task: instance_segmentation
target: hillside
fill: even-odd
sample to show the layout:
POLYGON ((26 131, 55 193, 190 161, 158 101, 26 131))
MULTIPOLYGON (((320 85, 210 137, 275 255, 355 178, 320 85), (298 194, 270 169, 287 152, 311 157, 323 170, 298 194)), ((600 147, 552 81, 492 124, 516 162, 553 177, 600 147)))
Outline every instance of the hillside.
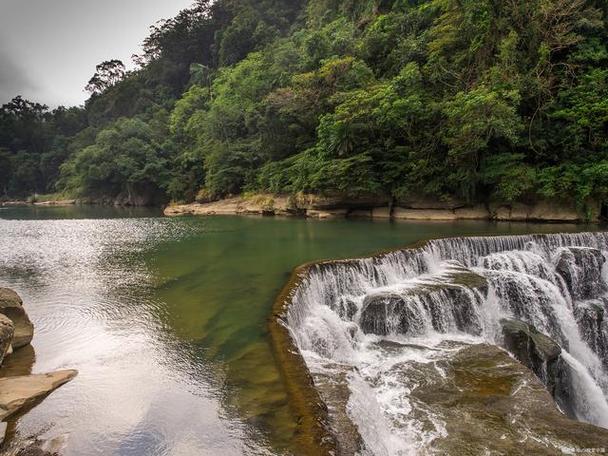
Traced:
POLYGON ((563 201, 583 209, 591 201, 603 201, 608 195, 608 2, 601 0, 216 0, 201 0, 171 19, 152 27, 136 70, 128 73, 120 61, 102 62, 87 87, 91 95, 84 107, 52 109, 17 97, 0 109, 0 195, 5 198, 22 198, 35 193, 52 193, 132 204, 208 201, 244 192, 338 194, 349 196, 381 195, 396 199, 416 197, 455 198, 471 202, 563 201))

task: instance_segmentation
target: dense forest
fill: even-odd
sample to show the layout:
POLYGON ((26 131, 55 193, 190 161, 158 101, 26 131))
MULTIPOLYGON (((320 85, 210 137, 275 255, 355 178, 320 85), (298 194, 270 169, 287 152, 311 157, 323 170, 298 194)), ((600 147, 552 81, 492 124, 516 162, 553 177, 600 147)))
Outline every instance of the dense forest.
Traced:
POLYGON ((361 195, 456 197, 469 201, 528 201, 547 197, 578 203, 608 199, 608 1, 596 0, 199 0, 190 8, 153 26, 132 72, 117 60, 100 63, 86 88, 91 95, 83 107, 53 109, 17 97, 0 109, 0 195, 9 199, 50 192, 96 200, 118 200, 133 204, 212 200, 243 192, 343 194, 354 197, 361 195))

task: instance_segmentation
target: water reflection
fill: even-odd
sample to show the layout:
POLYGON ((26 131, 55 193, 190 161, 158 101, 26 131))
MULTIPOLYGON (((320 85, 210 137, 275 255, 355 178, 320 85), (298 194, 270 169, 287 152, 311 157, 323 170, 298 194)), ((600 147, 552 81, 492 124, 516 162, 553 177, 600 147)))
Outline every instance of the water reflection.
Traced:
POLYGON ((69 212, 21 208, 0 211, 0 286, 9 286, 21 294, 36 328, 30 365, 14 356, 0 371, 1 375, 15 375, 32 369, 34 373, 65 368, 77 368, 81 374, 15 423, 15 442, 33 436, 61 442, 65 455, 167 455, 297 453, 290 445, 295 426, 267 336, 266 324, 272 302, 294 265, 321 258, 356 256, 434 236, 576 230, 573 226, 500 225, 474 222, 401 224, 335 221, 323 222, 295 219, 237 218, 232 217, 168 219, 142 217, 148 213, 134 214, 139 218, 116 218, 115 210, 98 212, 98 208, 69 208, 69 212))
MULTIPOLYGON (((168 335, 164 324, 162 303, 154 298, 151 273, 141 252, 150 250, 164 242, 183 238, 189 228, 160 219, 102 219, 92 220, 0 221, 0 284, 16 289, 22 296, 37 330, 33 342, 36 352, 35 373, 64 368, 76 368, 81 372, 74 381, 60 389, 34 410, 16 422, 16 440, 34 435, 44 440, 63 438, 65 455, 199 454, 204 451, 219 454, 242 454, 246 449, 245 426, 237 421, 221 419, 218 385, 204 380, 221 377, 221 368, 205 361, 204 357, 187 357, 179 342, 168 335)), ((2 370, 4 376, 29 372, 18 359, 26 355, 18 351, 2 370)))

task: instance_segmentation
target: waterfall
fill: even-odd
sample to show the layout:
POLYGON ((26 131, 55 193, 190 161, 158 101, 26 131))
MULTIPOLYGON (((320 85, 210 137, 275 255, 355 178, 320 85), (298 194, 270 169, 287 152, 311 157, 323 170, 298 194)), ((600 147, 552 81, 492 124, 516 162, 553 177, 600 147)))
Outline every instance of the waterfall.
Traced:
POLYGON ((441 379, 450 360, 467 344, 488 344, 505 346, 502 325, 505 319, 519 321, 552 340, 562 348, 558 360, 534 359, 535 366, 529 366, 551 391, 561 409, 576 419, 608 428, 608 317, 608 274, 605 260, 608 250, 608 233, 568 234, 461 238, 434 240, 419 248, 401 250, 371 258, 314 264, 294 291, 285 319, 291 335, 313 376, 332 376, 332 372, 349 372, 345 376, 350 395, 346 410, 364 440, 363 454, 409 454, 426 449, 433 440, 446 435, 445 418, 411 394, 430 377, 441 379))

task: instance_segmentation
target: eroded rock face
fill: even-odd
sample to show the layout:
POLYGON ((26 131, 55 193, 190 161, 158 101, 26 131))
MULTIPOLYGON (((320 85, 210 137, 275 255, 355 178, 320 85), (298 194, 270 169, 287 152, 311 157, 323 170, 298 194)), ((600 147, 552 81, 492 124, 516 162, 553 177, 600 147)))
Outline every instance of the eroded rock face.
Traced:
POLYGON ((598 297, 607 291, 601 276, 603 266, 605 262, 604 256, 600 250, 594 248, 584 247, 569 247, 560 249, 559 250, 554 260, 557 273, 562 276, 572 296, 576 299, 590 299, 598 297))
POLYGON ((77 370, 66 370, 45 374, 11 377, 0 378, 0 420, 4 420, 9 416, 21 411, 25 411, 32 407, 49 394, 61 386, 73 379, 77 374, 77 370))
POLYGON ((599 299, 576 303, 575 314, 581 335, 584 340, 598 356, 605 366, 608 368, 608 321, 607 317, 608 307, 607 299, 599 299))
POLYGON ((14 327, 14 334, 12 344, 13 348, 20 348, 30 343, 33 337, 34 328, 23 306, 21 298, 12 290, 5 288, 0 288, 0 313, 12 320, 14 327))
POLYGON ((11 347, 14 331, 14 327, 13 323, 9 318, 4 315, 0 314, 0 366, 4 358, 7 353, 11 347))
POLYGON ((501 322, 504 346, 511 353, 525 366, 529 368, 546 386, 548 390, 564 411, 570 416, 574 416, 568 388, 570 382, 568 378, 569 373, 561 356, 562 348, 558 343, 532 326, 518 320, 503 319, 501 322))
POLYGON ((395 292, 385 292, 367 295, 363 303, 359 324, 365 333, 378 335, 399 334, 411 336, 421 335, 430 330, 439 332, 458 331, 477 335, 481 333, 481 324, 477 310, 480 303, 487 293, 487 283, 483 277, 461 268, 456 268, 443 274, 436 280, 431 279, 418 285, 395 292))

